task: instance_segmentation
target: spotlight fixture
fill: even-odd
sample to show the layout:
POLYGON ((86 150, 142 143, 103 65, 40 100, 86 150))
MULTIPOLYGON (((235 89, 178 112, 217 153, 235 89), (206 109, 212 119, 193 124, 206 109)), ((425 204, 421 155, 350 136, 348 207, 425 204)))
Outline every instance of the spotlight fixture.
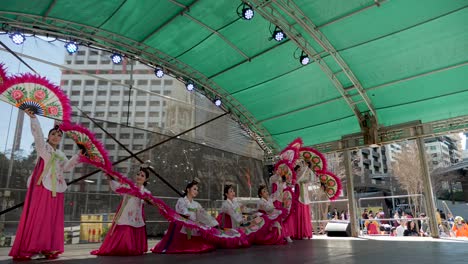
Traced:
POLYGON ((74 42, 70 41, 65 44, 65 47, 67 51, 70 55, 77 52, 78 50, 78 45, 74 42))
POLYGON ((255 15, 254 11, 252 7, 245 3, 241 3, 238 7, 237 9, 237 13, 239 17, 245 20, 249 20, 253 19, 254 15, 255 15))
POLYGON ((277 26, 276 25, 274 32, 272 34, 272 38, 278 42, 280 42, 286 38, 286 36, 282 30, 277 26))
POLYGON ((214 104, 218 107, 220 107, 222 103, 221 99, 218 98, 214 100, 214 104))
POLYGON ((300 60, 299 60, 302 65, 306 65, 309 64, 310 60, 310 59, 306 53, 305 54, 303 50, 302 53, 300 57, 300 60))
POLYGON ((110 56, 113 63, 116 64, 120 64, 122 61, 123 60, 122 55, 118 54, 119 53, 115 53, 110 56))
POLYGON ((162 78, 164 76, 164 72, 162 68, 160 67, 156 67, 154 71, 155 76, 159 78, 162 78))
POLYGON ((18 32, 15 32, 9 35, 9 36, 14 44, 20 45, 23 44, 26 39, 24 35, 22 33, 18 32))
POLYGON ((194 85, 193 81, 189 80, 190 81, 187 81, 186 85, 186 89, 189 91, 193 91, 195 88, 195 83, 194 85))

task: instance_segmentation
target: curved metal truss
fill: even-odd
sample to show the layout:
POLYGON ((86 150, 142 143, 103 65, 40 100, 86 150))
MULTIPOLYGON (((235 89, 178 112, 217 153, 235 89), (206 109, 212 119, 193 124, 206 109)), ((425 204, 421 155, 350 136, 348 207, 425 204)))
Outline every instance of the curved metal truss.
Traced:
MULTIPOLYGON (((302 11, 293 1, 287 0, 275 0, 269 1, 254 0, 250 1, 243 1, 249 4, 263 17, 283 30, 288 37, 297 44, 299 48, 318 64, 336 88, 355 115, 359 121, 362 130, 367 136, 366 141, 369 142, 375 141, 378 122, 376 112, 370 100, 359 81, 344 60, 319 29, 302 11), (317 52, 312 45, 295 27, 300 27, 324 49, 321 53, 317 52), (341 69, 339 72, 333 72, 322 58, 329 54, 341 69), (345 88, 335 75, 343 72, 353 85, 345 88), (294 21, 293 23, 287 21, 294 21)), ((380 2, 378 0, 375 5, 379 6, 380 2)))
POLYGON ((40 35, 48 35, 63 39, 72 39, 84 43, 85 45, 98 47, 121 53, 126 56, 140 61, 152 67, 157 65, 169 70, 174 75, 182 80, 191 80, 195 82, 205 95, 211 95, 223 99, 223 110, 231 112, 231 116, 234 120, 238 121, 247 132, 260 146, 267 154, 272 154, 274 150, 278 150, 278 146, 269 133, 262 125, 258 123, 253 115, 246 109, 233 97, 221 87, 200 72, 186 64, 154 48, 144 44, 107 31, 85 25, 63 20, 14 12, 0 12, 0 21, 3 25, 3 30, 7 31, 20 29, 26 33, 30 33, 40 35))

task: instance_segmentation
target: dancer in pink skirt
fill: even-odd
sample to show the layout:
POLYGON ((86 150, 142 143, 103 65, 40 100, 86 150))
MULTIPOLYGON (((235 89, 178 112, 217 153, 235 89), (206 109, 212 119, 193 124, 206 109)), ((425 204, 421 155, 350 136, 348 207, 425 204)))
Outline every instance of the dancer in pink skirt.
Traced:
POLYGON ((311 203, 309 196, 308 187, 314 176, 314 173, 311 169, 311 164, 302 160, 301 159, 296 167, 297 171, 297 179, 294 190, 293 210, 295 221, 295 228, 293 236, 292 235, 293 239, 308 239, 312 238, 312 228, 310 210, 309 204, 311 203))
POLYGON ((49 131, 47 142, 44 142, 44 136, 38 120, 33 111, 26 109, 25 111, 31 120, 31 128, 38 157, 37 163, 31 175, 28 180, 28 187, 25 201, 14 243, 9 255, 16 260, 27 260, 36 255, 42 254, 49 259, 57 258, 64 250, 64 192, 67 188, 63 173, 70 170, 79 163, 79 154, 74 155, 70 160, 57 148, 62 138, 63 133, 57 125, 49 131))
MULTIPOLYGON (((162 239, 152 250, 153 253, 164 253, 168 254, 187 253, 201 253, 215 250, 215 244, 202 237, 198 230, 186 227, 179 223, 171 222, 166 233, 162 239)), ((176 206, 176 212, 185 217, 191 220, 206 226, 214 227, 218 225, 217 221, 205 211, 199 203, 193 200, 198 194, 198 179, 195 179, 187 185, 185 189, 185 196, 178 199, 176 206)))
MULTIPOLYGON (((114 218, 112 226, 105 238, 103 243, 99 249, 91 252, 94 255, 118 255, 122 256, 141 255, 148 251, 146 228, 144 216, 144 201, 134 196, 124 194, 123 199, 118 208, 114 218)), ((141 193, 151 193, 143 186, 145 186, 149 177, 149 170, 142 166, 135 177, 136 186, 139 187, 141 193)), ((110 187, 115 191, 119 188, 126 188, 126 185, 111 179, 110 187)))

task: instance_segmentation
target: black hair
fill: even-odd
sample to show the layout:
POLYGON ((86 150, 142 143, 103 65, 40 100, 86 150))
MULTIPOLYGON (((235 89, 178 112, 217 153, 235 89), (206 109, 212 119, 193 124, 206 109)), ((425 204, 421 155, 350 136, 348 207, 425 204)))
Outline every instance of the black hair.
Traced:
POLYGON ((233 185, 231 184, 227 184, 224 186, 223 197, 224 195, 224 200, 227 200, 227 194, 229 191, 229 189, 233 188, 233 185))
MULTIPOLYGON (((55 125, 52 129, 49 130, 48 135, 49 137, 51 133, 55 131, 57 131, 61 133, 63 136, 63 132, 60 128, 59 125, 55 125)), ((48 138, 46 141, 47 142, 49 142, 48 138)))
POLYGON ((266 185, 263 185, 263 184, 259 186, 258 191, 258 197, 261 198, 261 196, 262 198, 261 193, 263 189, 267 189, 266 185))
POLYGON ((300 165, 296 165, 294 168, 294 171, 298 172, 297 171, 300 167, 300 165))
POLYGON ((198 185, 199 182, 198 181, 194 179, 195 180, 193 180, 189 183, 187 185, 184 190, 184 197, 187 196, 188 193, 188 189, 192 188, 193 186, 198 185))
POLYGON ((146 180, 145 181, 143 184, 145 187, 147 184, 147 182, 150 175, 149 172, 148 168, 140 167, 140 171, 142 171, 145 175, 146 180))

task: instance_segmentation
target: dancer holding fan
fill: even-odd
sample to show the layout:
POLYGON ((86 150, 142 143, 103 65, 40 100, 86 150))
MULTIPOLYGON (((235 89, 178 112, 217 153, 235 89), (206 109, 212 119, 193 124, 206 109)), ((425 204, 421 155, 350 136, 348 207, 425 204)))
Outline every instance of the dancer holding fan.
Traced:
POLYGON ((28 181, 28 188, 24 208, 20 220, 14 243, 9 255, 16 259, 29 259, 34 255, 42 254, 47 258, 51 259, 55 258, 64 251, 64 196, 63 192, 68 188, 64 178, 63 173, 70 170, 79 163, 79 154, 74 155, 70 160, 57 148, 62 138, 63 133, 57 125, 49 131, 47 141, 44 143, 44 136, 38 120, 33 111, 28 108, 24 110, 31 120, 31 128, 36 150, 38 155, 38 161, 28 181))
MULTIPOLYGON (((114 218, 112 226, 99 249, 91 252, 94 255, 142 255, 148 250, 146 228, 144 216, 144 201, 138 197, 127 194, 123 194, 123 199, 118 208, 114 218)), ((135 177, 135 182, 141 193, 151 194, 145 187, 149 176, 148 164, 143 164, 135 177)), ((126 185, 121 183, 111 176, 109 176, 111 181, 110 186, 115 191, 120 188, 130 188, 126 185)))

